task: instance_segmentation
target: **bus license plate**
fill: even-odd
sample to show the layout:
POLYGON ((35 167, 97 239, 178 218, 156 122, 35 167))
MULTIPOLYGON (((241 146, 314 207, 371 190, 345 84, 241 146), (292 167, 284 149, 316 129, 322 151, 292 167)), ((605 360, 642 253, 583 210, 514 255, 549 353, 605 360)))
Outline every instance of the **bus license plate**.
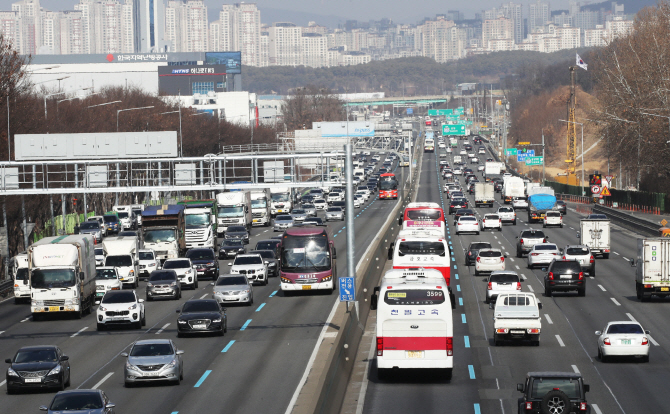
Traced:
POLYGON ((670 288, 666 287, 661 287, 661 289, 659 290, 664 291, 670 291, 670 288))
POLYGON ((56 312, 60 311, 60 307, 56 306, 49 306, 49 312, 56 312))
POLYGON ((302 288, 302 290, 311 290, 311 285, 303 285, 302 288))
POLYGON ((407 358, 423 358, 423 351, 407 351, 407 358))

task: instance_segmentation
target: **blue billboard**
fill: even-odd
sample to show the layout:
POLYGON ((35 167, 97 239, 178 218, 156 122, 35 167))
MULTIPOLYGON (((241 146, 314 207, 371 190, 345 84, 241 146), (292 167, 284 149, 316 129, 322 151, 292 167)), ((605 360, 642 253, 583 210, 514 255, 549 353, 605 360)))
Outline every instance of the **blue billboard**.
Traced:
POLYGON ((225 65, 227 74, 241 74, 241 52, 205 52, 205 64, 221 65, 225 65))

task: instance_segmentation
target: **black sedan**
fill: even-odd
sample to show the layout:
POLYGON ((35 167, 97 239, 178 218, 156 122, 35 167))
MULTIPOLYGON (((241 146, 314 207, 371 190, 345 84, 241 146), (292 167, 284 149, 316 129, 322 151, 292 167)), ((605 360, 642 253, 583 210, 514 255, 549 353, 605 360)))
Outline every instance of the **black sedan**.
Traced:
POLYGON ((214 280, 219 277, 219 264, 213 249, 209 248, 194 248, 187 251, 186 258, 191 259, 192 264, 196 266, 198 278, 210 278, 214 280))
POLYGON ((185 302, 182 308, 175 311, 179 314, 177 323, 178 333, 178 338, 188 334, 209 333, 215 333, 222 337, 227 330, 227 321, 226 310, 221 308, 216 299, 198 299, 185 302))
POLYGON ((273 239, 268 240, 262 240, 257 242, 254 250, 272 250, 274 253, 276 258, 280 259, 280 252, 281 240, 273 239))
POLYGON ((461 199, 455 199, 451 201, 449 208, 449 213, 450 215, 457 211, 458 210, 467 207, 467 202, 466 202, 461 199))
POLYGON ((70 368, 69 359, 57 346, 28 346, 20 349, 12 359, 6 359, 5 362, 10 364, 6 374, 6 379, 7 393, 10 394, 16 391, 26 389, 42 389, 49 388, 63 390, 70 385, 70 368))
POLYGON ((218 255, 219 259, 224 259, 228 258, 235 257, 239 254, 246 254, 246 248, 242 240, 236 239, 227 239, 229 240, 224 240, 220 246, 218 255))
POLYGON ((567 206, 565 202, 561 200, 558 200, 556 203, 556 207, 559 212, 561 212, 562 215, 566 215, 567 213, 567 206))
POLYGON ((268 267, 268 276, 273 275, 271 276, 275 277, 279 276, 279 263, 275 254, 273 250, 255 250, 250 252, 250 254, 260 254, 263 260, 268 267))
POLYGON ((249 233, 245 226, 229 226, 226 231, 224 238, 229 240, 232 239, 237 239, 242 240, 245 244, 249 244, 249 233))

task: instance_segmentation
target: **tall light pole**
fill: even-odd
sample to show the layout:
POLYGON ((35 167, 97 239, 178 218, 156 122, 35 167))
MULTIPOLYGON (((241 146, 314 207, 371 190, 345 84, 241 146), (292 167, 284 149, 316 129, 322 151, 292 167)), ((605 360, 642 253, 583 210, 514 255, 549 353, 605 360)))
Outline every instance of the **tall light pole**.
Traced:
POLYGON ((117 127, 116 129, 118 133, 119 127, 119 115, 121 112, 137 110, 154 108, 154 106, 144 106, 146 107, 129 108, 125 109, 117 110, 117 115, 116 119, 117 127))
POLYGON ((183 145, 182 128, 181 107, 180 105, 178 111, 172 111, 160 113, 158 114, 161 115, 175 113, 179 113, 179 127, 180 147, 180 157, 183 157, 183 149, 182 151, 183 145))
POLYGON ((48 94, 44 96, 44 103, 45 119, 47 119, 47 99, 52 96, 55 96, 65 94, 65 92, 55 92, 57 93, 48 94))
POLYGON ((104 106, 119 103, 123 102, 119 100, 117 101, 113 101, 99 104, 88 106, 87 105, 87 109, 95 107, 104 106))
MULTIPOLYGON (((559 121, 577 124, 581 126, 581 142, 582 152, 581 156, 582 172, 581 185, 582 189, 584 185, 584 139, 583 130, 584 124, 582 123, 570 121, 559 119, 559 121)), ((584 190, 581 191, 584 193, 584 190)))

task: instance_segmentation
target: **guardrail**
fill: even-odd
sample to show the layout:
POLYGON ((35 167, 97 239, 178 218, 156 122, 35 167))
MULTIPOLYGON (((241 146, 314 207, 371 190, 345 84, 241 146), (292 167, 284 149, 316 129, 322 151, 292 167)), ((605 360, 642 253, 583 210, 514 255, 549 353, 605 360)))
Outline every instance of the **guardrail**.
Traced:
POLYGON ((614 222, 620 226, 635 232, 648 236, 659 236, 659 230, 661 227, 659 224, 627 214, 612 208, 602 206, 597 204, 593 206, 593 213, 605 214, 613 222, 614 222))
POLYGON ((566 201, 574 202, 584 204, 591 204, 593 200, 591 197, 583 196, 579 196, 567 194, 556 194, 557 199, 561 200, 566 201))

